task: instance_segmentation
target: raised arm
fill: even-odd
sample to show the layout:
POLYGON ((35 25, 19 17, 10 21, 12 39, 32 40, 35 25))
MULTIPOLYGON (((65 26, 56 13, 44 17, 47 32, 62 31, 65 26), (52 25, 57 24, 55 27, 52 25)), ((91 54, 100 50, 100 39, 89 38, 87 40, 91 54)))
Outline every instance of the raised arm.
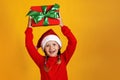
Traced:
POLYGON ((41 65, 40 64, 43 60, 43 56, 39 54, 36 48, 33 43, 33 39, 32 28, 29 24, 28 27, 25 32, 25 44, 29 54, 34 61, 37 65, 41 65))
POLYGON ((72 56, 75 50, 77 42, 76 38, 74 36, 71 31, 68 27, 63 25, 61 14, 59 12, 60 17, 58 19, 60 22, 61 29, 62 33, 66 36, 68 40, 68 44, 65 51, 64 51, 62 55, 64 56, 66 63, 67 64, 72 56))
POLYGON ((65 57, 66 63, 67 64, 72 56, 75 50, 77 42, 76 38, 74 36, 70 30, 67 26, 62 26, 61 29, 63 33, 67 38, 68 40, 68 44, 65 51, 64 51, 62 55, 65 57))

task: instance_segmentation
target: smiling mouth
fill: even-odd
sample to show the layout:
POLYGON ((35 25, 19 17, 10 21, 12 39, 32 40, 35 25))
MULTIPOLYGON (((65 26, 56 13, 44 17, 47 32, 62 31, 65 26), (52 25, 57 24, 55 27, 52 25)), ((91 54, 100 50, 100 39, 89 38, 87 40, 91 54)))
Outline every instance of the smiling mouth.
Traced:
POLYGON ((52 54, 56 51, 55 50, 53 51, 49 51, 50 54, 52 54))

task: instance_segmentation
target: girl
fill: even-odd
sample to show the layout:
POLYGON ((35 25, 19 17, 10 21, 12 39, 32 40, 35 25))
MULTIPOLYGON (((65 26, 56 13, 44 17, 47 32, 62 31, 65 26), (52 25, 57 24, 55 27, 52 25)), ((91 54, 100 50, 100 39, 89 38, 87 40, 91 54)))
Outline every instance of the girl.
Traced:
POLYGON ((60 50, 62 46, 61 40, 60 39, 55 32, 51 29, 44 33, 38 41, 37 47, 35 46, 34 45, 32 39, 33 41, 32 27, 30 26, 31 22, 30 24, 31 21, 29 21, 29 23, 28 27, 25 32, 26 38, 25 36, 25 41, 26 47, 28 51, 29 54, 34 61, 36 63, 40 70, 41 74, 41 80, 68 80, 67 71, 66 67, 75 50, 77 41, 76 40, 76 39, 68 27, 63 25, 60 18, 59 17, 61 29, 62 33, 66 36, 68 40, 68 44, 65 51, 62 53, 61 54, 60 50), (44 52, 45 52, 45 56, 40 55, 38 51, 36 50, 41 47, 44 52))

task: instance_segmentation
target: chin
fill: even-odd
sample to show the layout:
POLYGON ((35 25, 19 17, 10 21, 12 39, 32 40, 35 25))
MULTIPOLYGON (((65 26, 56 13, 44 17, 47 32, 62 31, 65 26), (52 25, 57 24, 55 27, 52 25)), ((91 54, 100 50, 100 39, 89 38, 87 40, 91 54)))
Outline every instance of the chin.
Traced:
POLYGON ((48 55, 51 57, 57 57, 57 55, 48 55))

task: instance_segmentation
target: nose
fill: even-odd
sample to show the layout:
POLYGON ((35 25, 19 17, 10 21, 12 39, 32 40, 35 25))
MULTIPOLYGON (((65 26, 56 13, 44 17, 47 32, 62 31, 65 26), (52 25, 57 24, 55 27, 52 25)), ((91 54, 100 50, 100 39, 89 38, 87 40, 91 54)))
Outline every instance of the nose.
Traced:
POLYGON ((53 49, 53 47, 54 46, 50 45, 50 49, 53 49))

